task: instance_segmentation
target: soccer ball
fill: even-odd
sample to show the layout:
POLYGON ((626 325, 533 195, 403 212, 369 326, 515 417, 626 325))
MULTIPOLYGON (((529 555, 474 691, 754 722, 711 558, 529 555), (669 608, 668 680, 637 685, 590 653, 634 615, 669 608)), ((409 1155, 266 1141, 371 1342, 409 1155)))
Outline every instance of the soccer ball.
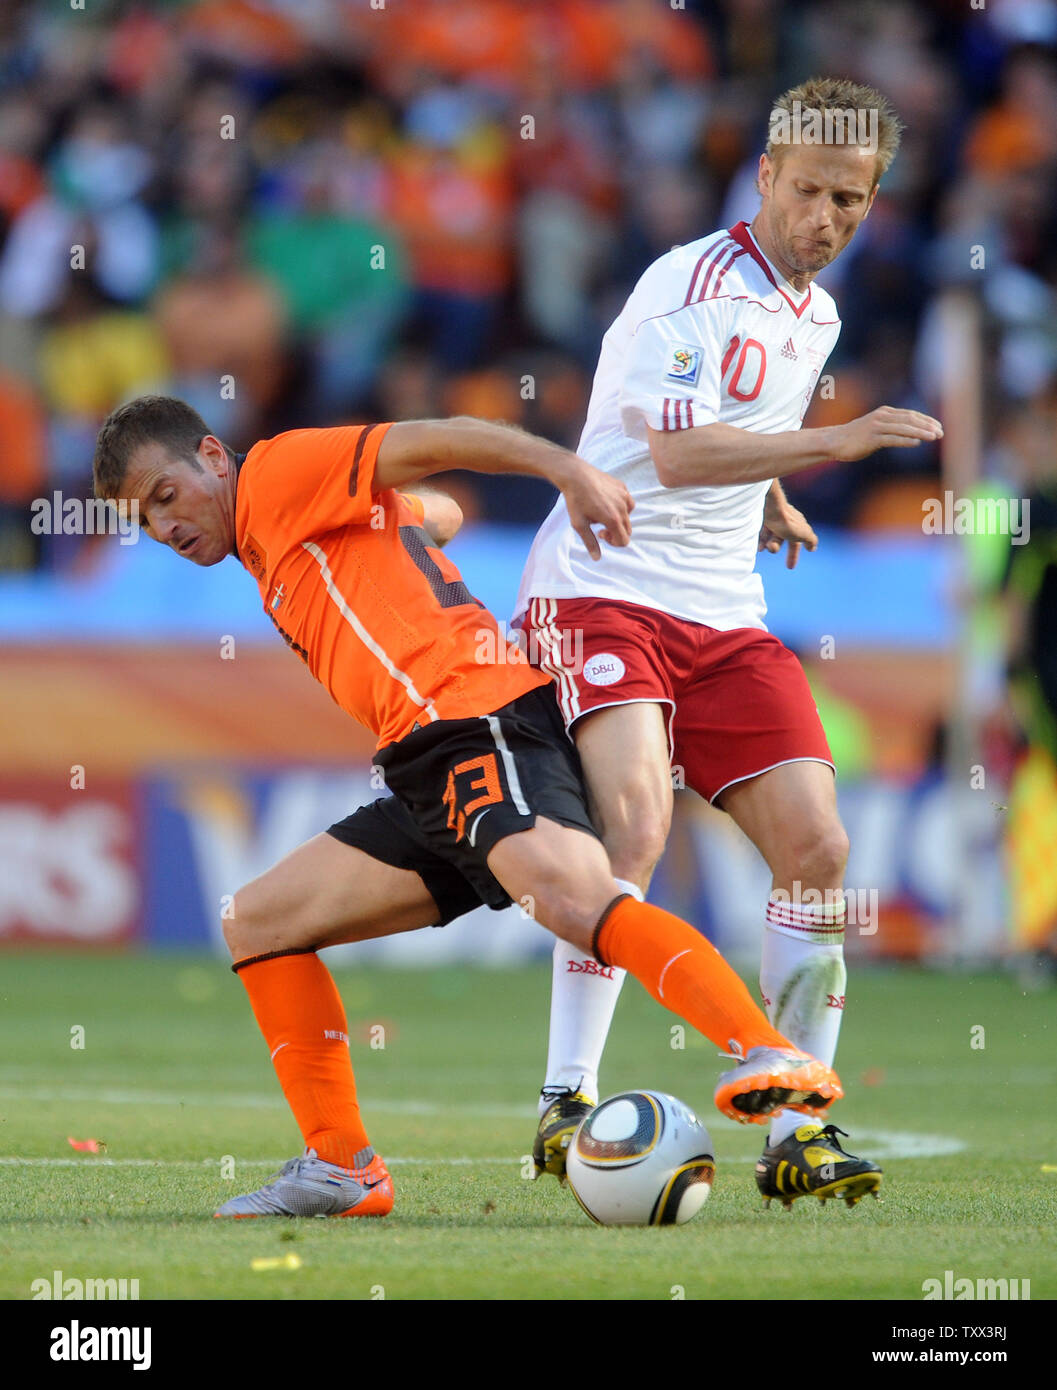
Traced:
POLYGON ((583 1119, 568 1146, 566 1172, 569 1185, 584 1212, 598 1224, 647 1226, 682 1224, 693 1218, 709 1196, 715 1169, 711 1136, 689 1106, 669 1094, 652 1091, 627 1091, 603 1101, 583 1119))

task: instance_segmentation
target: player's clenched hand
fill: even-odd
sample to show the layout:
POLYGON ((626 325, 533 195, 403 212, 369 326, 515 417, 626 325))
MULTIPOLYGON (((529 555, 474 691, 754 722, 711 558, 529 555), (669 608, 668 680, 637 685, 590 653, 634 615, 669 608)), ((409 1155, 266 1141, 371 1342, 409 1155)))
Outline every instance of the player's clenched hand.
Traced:
POLYGON ((834 458, 847 463, 863 458, 883 448, 894 447, 912 447, 927 441, 936 441, 943 437, 943 428, 939 421, 918 411, 884 406, 833 430, 835 449, 834 458))
POLYGON ((601 559, 601 549, 592 526, 601 526, 601 538, 611 545, 624 546, 629 543, 631 534, 630 513, 635 503, 624 483, 580 460, 581 465, 564 484, 561 489, 566 502, 571 525, 583 541, 592 559, 601 559))
POLYGON ((777 499, 769 492, 765 505, 763 526, 760 533, 758 544, 758 551, 766 550, 771 553, 778 553, 783 543, 788 543, 786 566, 790 570, 797 565, 801 544, 811 551, 817 549, 818 537, 802 513, 783 497, 777 499))

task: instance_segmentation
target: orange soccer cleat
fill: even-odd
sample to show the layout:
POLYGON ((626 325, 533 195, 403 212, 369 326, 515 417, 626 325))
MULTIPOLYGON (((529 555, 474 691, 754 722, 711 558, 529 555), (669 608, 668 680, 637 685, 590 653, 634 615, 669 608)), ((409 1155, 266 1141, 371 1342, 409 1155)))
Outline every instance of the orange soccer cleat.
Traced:
POLYGON ((751 1047, 745 1055, 733 1054, 739 1065, 721 1076, 715 1095, 715 1104, 723 1114, 742 1123, 765 1123, 772 1112, 786 1107, 812 1115, 821 1115, 833 1101, 844 1096, 838 1076, 829 1066, 808 1054, 791 1048, 751 1047))

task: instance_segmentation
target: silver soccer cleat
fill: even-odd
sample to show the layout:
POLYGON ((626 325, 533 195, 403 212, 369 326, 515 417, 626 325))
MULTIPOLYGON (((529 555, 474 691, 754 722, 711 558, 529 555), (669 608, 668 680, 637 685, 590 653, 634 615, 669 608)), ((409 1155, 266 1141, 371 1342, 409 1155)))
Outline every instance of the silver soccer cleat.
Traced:
POLYGON ((393 1183, 382 1159, 369 1147, 356 1156, 365 1161, 351 1170, 320 1159, 312 1148, 284 1164, 274 1180, 256 1191, 229 1199, 214 1213, 215 1217, 248 1218, 269 1216, 306 1217, 385 1216, 393 1206, 393 1183))

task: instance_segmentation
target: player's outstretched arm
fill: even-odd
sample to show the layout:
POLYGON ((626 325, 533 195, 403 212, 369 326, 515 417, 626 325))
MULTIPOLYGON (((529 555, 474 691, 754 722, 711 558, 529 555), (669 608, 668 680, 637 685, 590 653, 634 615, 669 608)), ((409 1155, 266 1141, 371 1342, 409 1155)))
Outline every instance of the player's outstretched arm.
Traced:
POLYGON ((571 451, 519 429, 464 416, 445 420, 397 422, 388 429, 379 449, 375 472, 375 490, 406 488, 435 473, 458 469, 495 475, 520 474, 544 478, 563 493, 573 528, 580 535, 593 559, 602 554, 592 527, 598 526, 603 539, 613 545, 626 545, 630 539, 630 512, 634 504, 625 484, 596 469, 571 451))
POLYGON ((649 428, 649 446, 659 480, 665 487, 744 484, 789 475, 828 461, 854 462, 886 447, 906 448, 943 438, 941 422, 917 411, 884 406, 841 426, 762 434, 719 423, 678 430, 658 431, 649 428))

